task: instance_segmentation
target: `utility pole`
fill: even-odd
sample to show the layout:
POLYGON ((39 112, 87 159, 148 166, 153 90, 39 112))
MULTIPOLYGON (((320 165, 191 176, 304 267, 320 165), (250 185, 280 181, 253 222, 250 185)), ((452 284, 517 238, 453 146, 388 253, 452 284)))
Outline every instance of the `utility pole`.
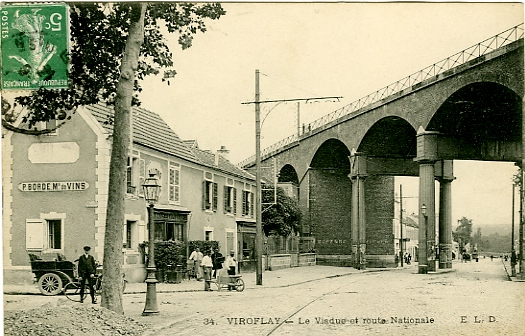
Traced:
POLYGON ((400 253, 401 267, 403 267, 403 255, 404 257, 403 248, 403 207, 402 203, 403 199, 402 194, 402 185, 400 185, 400 253))
MULTIPOLYGON (((515 252, 514 233, 515 235, 515 185, 513 182, 512 187, 512 217, 511 242, 511 254, 512 256, 515 252)), ((516 275, 516 269, 515 265, 512 261, 512 257, 511 259, 511 274, 514 278, 516 275)))
POLYGON ((261 190, 261 166, 260 143, 260 99, 259 76, 259 72, 258 68, 255 72, 255 118, 256 150, 256 195, 255 199, 256 217, 256 255, 257 259, 256 272, 256 285, 262 285, 262 229, 261 206, 261 199, 262 195, 261 190))
POLYGON ((297 135, 298 139, 300 135, 300 130, 301 126, 300 121, 300 102, 297 102, 297 135))
POLYGON ((255 203, 256 214, 255 212, 256 220, 256 285, 262 285, 262 253, 263 241, 261 207, 262 207, 261 176, 261 155, 260 146, 261 132, 260 109, 260 104, 267 103, 275 103, 295 101, 299 102, 302 101, 332 99, 339 99, 343 97, 313 97, 307 98, 285 99, 260 101, 260 94, 259 77, 260 73, 257 68, 255 71, 255 98, 253 102, 245 102, 241 104, 255 104, 255 125, 256 149, 255 147, 256 155, 256 192, 255 203))

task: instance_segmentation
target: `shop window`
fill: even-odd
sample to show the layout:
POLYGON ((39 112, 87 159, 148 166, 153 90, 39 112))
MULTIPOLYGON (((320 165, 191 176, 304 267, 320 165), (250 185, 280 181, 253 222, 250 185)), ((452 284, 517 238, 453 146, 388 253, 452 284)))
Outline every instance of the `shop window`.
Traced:
POLYGON ((47 235, 48 237, 47 245, 48 249, 62 249, 62 221, 60 220, 46 220, 47 235))
POLYGON ((155 239, 163 241, 174 240, 185 241, 184 237, 183 224, 181 223, 173 222, 159 221, 155 221, 155 239))
POLYGON ((236 196, 237 192, 236 188, 229 186, 225 186, 224 189, 224 212, 227 213, 236 214, 236 196))
POLYGON ((217 210, 218 200, 218 184, 210 181, 203 181, 203 209, 208 210, 216 211, 217 210))

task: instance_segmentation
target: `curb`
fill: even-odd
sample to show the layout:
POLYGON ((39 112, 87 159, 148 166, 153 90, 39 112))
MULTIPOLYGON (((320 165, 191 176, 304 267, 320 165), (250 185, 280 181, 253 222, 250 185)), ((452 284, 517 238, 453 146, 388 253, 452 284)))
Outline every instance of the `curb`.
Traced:
POLYGON ((507 280, 509 281, 516 282, 525 282, 525 279, 519 279, 516 275, 516 277, 511 276, 507 267, 507 266, 503 260, 501 260, 505 270, 507 276, 507 280))

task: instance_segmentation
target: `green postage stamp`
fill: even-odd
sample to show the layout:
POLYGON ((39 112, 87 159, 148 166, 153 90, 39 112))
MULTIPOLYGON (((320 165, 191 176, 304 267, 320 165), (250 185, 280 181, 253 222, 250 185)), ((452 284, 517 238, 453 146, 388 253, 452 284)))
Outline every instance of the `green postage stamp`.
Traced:
POLYGON ((67 88, 68 84, 69 21, 67 4, 4 4, 1 8, 1 43, 2 63, 1 84, 2 90, 16 90, 37 89, 42 87, 50 89, 67 88))

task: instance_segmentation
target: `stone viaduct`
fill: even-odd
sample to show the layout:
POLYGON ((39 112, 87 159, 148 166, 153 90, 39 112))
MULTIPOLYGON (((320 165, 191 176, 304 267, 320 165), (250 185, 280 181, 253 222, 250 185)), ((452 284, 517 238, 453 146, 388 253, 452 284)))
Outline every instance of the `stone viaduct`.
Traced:
MULTIPOLYGON (((523 158, 523 122, 524 72, 523 23, 433 65, 306 126, 299 132, 262 152, 263 167, 276 163, 279 183, 292 183, 297 189, 297 197, 304 214, 303 235, 316 236, 316 250, 320 260, 361 268, 394 265, 394 176, 419 176, 419 205, 420 209, 419 220, 419 273, 451 267, 452 222, 451 213, 451 184, 453 180, 453 160, 511 161, 521 166, 523 158), (437 202, 435 195, 435 180, 439 182, 439 196, 437 202)), ((255 163, 254 156, 239 164, 246 169, 253 168, 255 163)), ((263 169, 263 177, 271 171, 263 169)))

